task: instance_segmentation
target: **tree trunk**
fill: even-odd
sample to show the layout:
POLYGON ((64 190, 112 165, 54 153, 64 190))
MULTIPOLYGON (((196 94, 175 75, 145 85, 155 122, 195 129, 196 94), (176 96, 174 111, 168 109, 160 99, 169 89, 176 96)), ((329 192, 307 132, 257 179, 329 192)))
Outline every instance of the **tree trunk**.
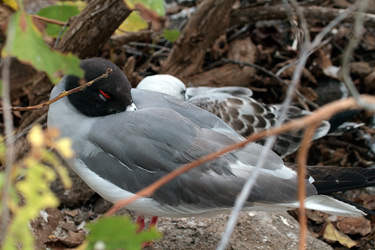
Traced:
POLYGON ((203 64, 205 54, 207 50, 218 37, 225 32, 229 25, 230 21, 229 15, 235 0, 204 0, 197 8, 197 10, 187 24, 174 45, 166 61, 162 63, 161 73, 167 73, 183 79, 190 75, 200 72, 203 64))
POLYGON ((81 58, 94 57, 122 22, 129 16, 131 12, 122 0, 110 0, 106 1, 98 0, 94 0, 89 3, 82 13, 73 19, 70 23, 70 27, 59 42, 58 49, 64 52, 71 52, 77 55, 81 58))

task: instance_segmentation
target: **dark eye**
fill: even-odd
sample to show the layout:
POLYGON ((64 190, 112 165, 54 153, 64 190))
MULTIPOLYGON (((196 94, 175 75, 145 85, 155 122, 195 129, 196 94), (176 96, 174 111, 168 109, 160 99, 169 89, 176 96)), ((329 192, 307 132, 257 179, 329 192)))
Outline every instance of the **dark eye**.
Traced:
POLYGON ((100 98, 104 100, 105 101, 111 98, 111 96, 103 91, 104 90, 99 90, 100 94, 100 96, 99 94, 100 98))

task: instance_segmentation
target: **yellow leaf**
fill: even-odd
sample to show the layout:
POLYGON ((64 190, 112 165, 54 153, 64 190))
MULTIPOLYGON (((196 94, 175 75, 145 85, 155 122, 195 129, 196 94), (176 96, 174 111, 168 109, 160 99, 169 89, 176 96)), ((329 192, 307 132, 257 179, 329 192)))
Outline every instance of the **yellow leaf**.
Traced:
POLYGON ((356 245, 356 242, 351 239, 351 238, 337 230, 333 225, 329 222, 325 230, 323 237, 328 240, 334 241, 335 243, 337 240, 340 244, 349 248, 350 248, 356 245))
POLYGON ((68 138, 62 138, 56 142, 56 148, 61 155, 66 158, 70 158, 74 157, 74 152, 71 147, 72 145, 72 141, 68 138))
POLYGON ((57 4, 60 5, 64 5, 75 6, 80 10, 78 11, 82 11, 87 5, 88 4, 84 1, 58 1, 57 4))
POLYGON ((72 184, 72 182, 69 176, 68 170, 63 166, 61 165, 59 160, 57 159, 56 155, 51 152, 47 150, 43 150, 43 161, 45 161, 49 164, 54 167, 60 178, 65 188, 67 189, 71 188, 72 184))
POLYGON ((15 10, 19 9, 18 8, 18 5, 16 1, 17 0, 4 0, 4 4, 8 5, 10 7, 15 10))
POLYGON ((41 147, 45 144, 43 132, 41 125, 37 124, 38 125, 33 126, 28 135, 28 138, 29 142, 33 145, 31 146, 39 148, 41 147))
POLYGON ((120 34, 124 32, 121 31, 131 32, 134 32, 142 30, 147 28, 147 22, 144 20, 142 18, 139 13, 134 11, 134 12, 131 13, 119 27, 119 28, 116 32, 116 34, 120 34))

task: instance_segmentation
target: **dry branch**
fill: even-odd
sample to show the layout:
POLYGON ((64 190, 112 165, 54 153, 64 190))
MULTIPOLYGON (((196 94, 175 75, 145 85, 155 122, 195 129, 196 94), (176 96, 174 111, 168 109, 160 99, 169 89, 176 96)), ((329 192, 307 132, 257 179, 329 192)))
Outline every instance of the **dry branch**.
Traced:
POLYGON ((113 33, 124 20, 130 15, 131 11, 127 7, 122 0, 111 0, 105 1, 99 0, 90 1, 85 9, 69 23, 70 27, 62 38, 58 45, 58 49, 64 52, 72 52, 82 58, 96 56, 98 52, 108 40, 113 33))
MULTIPOLYGON (((69 95, 80 91, 90 86, 95 82, 101 79, 106 78, 107 78, 109 73, 113 71, 111 68, 108 68, 104 74, 78 87, 72 89, 68 91, 65 91, 61 93, 56 97, 48 101, 37 105, 25 107, 10 107, 11 111, 29 111, 41 109, 65 97, 69 95)), ((0 107, 0 111, 4 111, 4 108, 0 107)))
MULTIPOLYGON (((231 15, 231 26, 236 25, 242 25, 257 22, 255 21, 277 19, 288 20, 288 11, 284 5, 276 5, 274 6, 267 6, 248 8, 241 8, 234 11, 231 15)), ((308 7, 300 7, 303 12, 303 14, 307 20, 318 20, 328 22, 340 15, 343 11, 342 9, 314 6, 310 6, 308 7)), ((371 14, 364 14, 364 25, 367 26, 375 27, 375 15, 371 14)), ((344 19, 343 22, 354 23, 355 18, 358 13, 354 12, 344 19)))
POLYGON ((306 210, 304 205, 306 196, 306 164, 308 152, 311 144, 312 139, 317 127, 319 126, 320 122, 315 122, 310 125, 306 130, 304 136, 302 140, 300 149, 299 149, 297 157, 298 165, 298 199, 300 203, 299 212, 300 234, 300 240, 299 249, 302 250, 306 249, 307 233, 307 219, 306 210))
POLYGON ((37 15, 30 15, 34 18, 40 20, 44 22, 58 25, 63 26, 64 26, 68 23, 65 22, 53 19, 44 17, 37 15))
POLYGON ((117 35, 112 36, 109 41, 110 46, 113 47, 119 46, 124 44, 128 44, 130 42, 135 42, 140 41, 147 40, 149 36, 156 34, 157 33, 151 30, 140 30, 142 31, 134 32, 127 32, 123 34, 117 35))
MULTIPOLYGON (((177 177, 177 176, 227 153, 243 147, 248 143, 262 139, 268 136, 280 134, 292 130, 296 130, 304 128, 320 122, 323 120, 328 120, 335 114, 341 111, 351 109, 360 108, 357 104, 354 98, 347 98, 330 103, 318 109, 309 115, 299 119, 292 120, 281 126, 259 132, 247 137, 246 140, 231 145, 223 149, 200 158, 193 162, 183 165, 169 174, 154 182, 154 183, 139 191, 133 196, 127 199, 122 200, 114 204, 111 209, 107 211, 106 215, 108 216, 112 215, 121 208, 129 204, 142 197, 149 197, 159 188, 171 180, 177 177)), ((375 96, 361 95, 362 100, 375 105, 375 96)))

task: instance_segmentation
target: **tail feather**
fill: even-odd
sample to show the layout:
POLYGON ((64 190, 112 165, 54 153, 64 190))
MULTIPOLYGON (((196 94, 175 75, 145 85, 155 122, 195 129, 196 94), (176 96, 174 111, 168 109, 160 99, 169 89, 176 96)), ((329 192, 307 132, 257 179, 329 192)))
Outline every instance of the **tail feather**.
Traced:
POLYGON ((345 191, 358 188, 362 188, 371 186, 375 186, 375 169, 355 168, 333 167, 312 167, 307 167, 308 173, 314 180, 312 183, 318 191, 318 194, 328 194, 340 191, 345 191))
MULTIPOLYGON (((304 207, 307 209, 318 210, 329 214, 347 217, 358 217, 365 216, 366 213, 358 209, 354 206, 338 200, 329 196, 325 195, 314 195, 305 199, 304 207)), ((300 204, 297 200, 296 202, 286 203, 271 204, 257 203, 253 204, 254 206, 248 209, 250 210, 255 209, 253 210, 274 211, 278 211, 294 209, 300 207, 300 204)))

